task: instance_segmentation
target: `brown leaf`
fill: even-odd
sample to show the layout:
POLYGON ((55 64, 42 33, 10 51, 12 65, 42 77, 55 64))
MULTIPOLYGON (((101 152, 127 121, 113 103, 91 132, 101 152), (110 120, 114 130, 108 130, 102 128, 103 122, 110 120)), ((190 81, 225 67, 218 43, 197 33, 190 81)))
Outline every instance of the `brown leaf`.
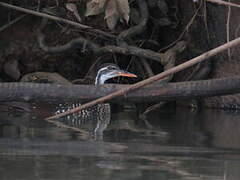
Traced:
POLYGON ((103 12, 104 12, 104 11, 106 4, 106 2, 109 0, 91 0, 87 2, 86 13, 85 11, 85 16, 88 16, 97 15, 103 12))
POLYGON ((73 3, 66 3, 66 7, 69 11, 73 12, 77 10, 77 8, 75 4, 73 3))
POLYGON ((87 3, 87 7, 85 15, 86 16, 96 15, 101 13, 105 11, 105 19, 109 28, 109 29, 113 30, 115 27, 119 19, 124 20, 128 24, 130 11, 129 4, 128 0, 91 0, 87 3))
POLYGON ((69 11, 73 12, 78 21, 81 22, 82 20, 78 12, 77 6, 73 3, 66 3, 66 7, 69 11))
POLYGON ((109 2, 107 4, 105 11, 105 17, 107 24, 109 28, 109 29, 113 30, 115 27, 120 17, 117 7, 117 4, 115 0, 109 0, 109 2))
POLYGON ((117 8, 120 15, 123 20, 126 20, 124 21, 128 24, 129 19, 130 9, 128 0, 115 0, 116 2, 117 8))

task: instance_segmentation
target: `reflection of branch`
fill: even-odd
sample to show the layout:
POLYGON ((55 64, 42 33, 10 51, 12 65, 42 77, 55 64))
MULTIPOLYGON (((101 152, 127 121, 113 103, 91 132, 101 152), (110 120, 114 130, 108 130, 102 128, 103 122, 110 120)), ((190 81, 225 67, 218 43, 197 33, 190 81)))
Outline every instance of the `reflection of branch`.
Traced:
POLYGON ((45 119, 46 121, 50 123, 55 125, 55 126, 67 129, 69 129, 82 134, 82 135, 90 137, 91 136, 90 133, 84 130, 79 128, 66 125, 58 121, 54 120, 49 120, 45 119))

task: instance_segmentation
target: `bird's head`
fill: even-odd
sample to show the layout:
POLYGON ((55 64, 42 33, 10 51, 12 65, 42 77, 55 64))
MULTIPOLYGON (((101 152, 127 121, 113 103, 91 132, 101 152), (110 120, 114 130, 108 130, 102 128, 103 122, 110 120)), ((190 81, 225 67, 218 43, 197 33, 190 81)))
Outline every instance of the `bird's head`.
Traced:
POLYGON ((95 84, 104 84, 105 81, 112 78, 121 76, 128 77, 137 77, 136 75, 120 69, 117 65, 113 64, 108 64, 104 65, 104 66, 100 68, 98 72, 95 80, 95 84))

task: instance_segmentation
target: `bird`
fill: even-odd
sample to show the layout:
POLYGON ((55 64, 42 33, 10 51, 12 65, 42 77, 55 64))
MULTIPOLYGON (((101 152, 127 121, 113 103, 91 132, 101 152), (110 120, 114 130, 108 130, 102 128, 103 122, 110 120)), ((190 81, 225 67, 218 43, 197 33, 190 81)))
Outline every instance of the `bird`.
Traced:
POLYGON ((123 70, 122 70, 115 64, 110 63, 107 63, 103 64, 100 68, 97 73, 97 75, 95 79, 95 85, 102 85, 109 79, 116 77, 121 77, 119 76, 128 77, 137 77, 136 75, 127 71, 123 70))
MULTIPOLYGON (((95 136, 102 136, 104 131, 107 127, 110 122, 111 111, 111 107, 109 103, 105 103, 103 104, 98 104, 94 106, 80 111, 64 117, 60 118, 62 122, 66 123, 68 125, 75 126, 73 127, 87 128, 89 129, 89 123, 91 128, 95 126, 92 123, 96 124, 95 128, 90 130, 94 131, 95 136)), ((120 69, 118 65, 111 63, 104 63, 99 69, 95 78, 95 84, 96 86, 100 86, 104 84, 108 80, 117 77, 128 77, 133 78, 137 77, 136 75, 127 71, 120 69)), ((56 114, 62 113, 72 109, 81 105, 81 103, 77 102, 75 103, 69 103, 59 104, 55 113, 56 114)))

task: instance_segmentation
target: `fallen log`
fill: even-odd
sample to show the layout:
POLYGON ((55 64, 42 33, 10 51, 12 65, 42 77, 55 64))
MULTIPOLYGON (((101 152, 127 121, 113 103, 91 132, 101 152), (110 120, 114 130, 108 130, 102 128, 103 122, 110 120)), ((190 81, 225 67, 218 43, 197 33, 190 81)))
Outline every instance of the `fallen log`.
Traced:
MULTIPOLYGON (((171 83, 168 83, 160 85, 153 85, 142 88, 128 93, 123 96, 110 100, 113 102, 150 102, 165 101, 183 99, 189 99, 203 97, 208 97, 224 95, 238 93, 240 93, 240 76, 239 76, 225 78, 206 80, 171 83)), ((83 102, 95 99, 106 95, 116 91, 122 88, 125 88, 130 85, 106 84, 101 86, 87 85, 66 85, 48 84, 26 83, 21 83, 0 83, 0 101, 43 101, 47 102, 52 101, 63 101, 70 100, 83 102)))

